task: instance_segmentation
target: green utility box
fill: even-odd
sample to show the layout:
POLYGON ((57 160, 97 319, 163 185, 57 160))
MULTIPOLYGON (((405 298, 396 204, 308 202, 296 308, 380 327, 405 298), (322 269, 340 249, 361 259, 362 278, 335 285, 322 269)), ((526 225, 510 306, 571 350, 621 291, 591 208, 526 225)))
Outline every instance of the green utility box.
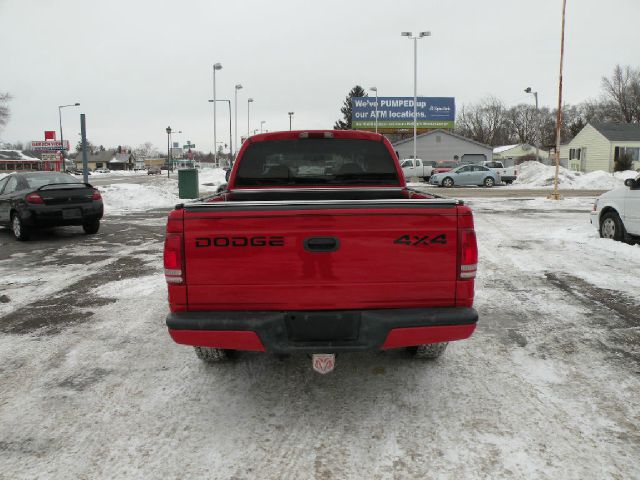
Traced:
POLYGON ((198 169, 178 169, 179 198, 184 199, 192 199, 199 198, 199 190, 198 169))

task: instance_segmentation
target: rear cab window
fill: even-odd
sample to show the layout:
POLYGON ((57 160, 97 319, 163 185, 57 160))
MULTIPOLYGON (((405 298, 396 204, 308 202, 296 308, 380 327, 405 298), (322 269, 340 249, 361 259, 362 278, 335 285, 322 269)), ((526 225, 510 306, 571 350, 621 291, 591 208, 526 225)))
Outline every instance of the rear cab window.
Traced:
POLYGON ((372 185, 399 186, 400 182, 394 159, 384 143, 378 141, 357 139, 311 138, 260 141, 249 145, 241 158, 235 180, 235 187, 284 186, 323 186, 372 185))

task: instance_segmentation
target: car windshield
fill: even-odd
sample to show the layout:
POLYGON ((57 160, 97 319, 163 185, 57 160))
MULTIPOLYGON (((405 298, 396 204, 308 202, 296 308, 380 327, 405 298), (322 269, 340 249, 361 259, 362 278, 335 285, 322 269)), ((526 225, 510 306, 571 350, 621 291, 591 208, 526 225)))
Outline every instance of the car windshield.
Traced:
POLYGON ((312 138, 308 139, 262 141, 250 144, 241 159, 236 180, 236 186, 292 186, 351 185, 356 184, 379 185, 400 185, 393 158, 382 142, 369 140, 312 138))
POLYGON ((80 188, 86 186, 82 182, 69 174, 56 172, 33 172, 35 173, 24 174, 23 177, 30 188, 37 189, 44 186, 55 185, 60 185, 69 188, 80 188))

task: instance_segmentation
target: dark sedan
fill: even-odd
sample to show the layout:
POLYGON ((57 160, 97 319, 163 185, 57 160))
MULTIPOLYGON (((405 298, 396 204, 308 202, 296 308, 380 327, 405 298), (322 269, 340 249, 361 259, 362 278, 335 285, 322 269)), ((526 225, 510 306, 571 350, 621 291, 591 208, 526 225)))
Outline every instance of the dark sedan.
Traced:
POLYGON ((94 234, 98 232, 103 212, 103 202, 99 191, 90 185, 82 182, 69 174, 57 172, 26 172, 11 174, 0 180, 0 225, 10 227, 16 239, 27 240, 32 229, 68 225, 82 226, 86 234, 94 234))

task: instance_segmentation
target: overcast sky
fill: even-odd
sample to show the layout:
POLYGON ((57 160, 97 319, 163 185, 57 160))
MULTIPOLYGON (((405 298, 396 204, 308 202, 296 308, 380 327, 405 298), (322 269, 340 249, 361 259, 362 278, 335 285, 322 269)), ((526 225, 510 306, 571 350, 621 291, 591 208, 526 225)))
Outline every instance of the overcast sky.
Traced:
MULTIPOLYGON (((64 134, 74 145, 79 138, 79 113, 86 113, 89 140, 109 148, 121 144, 135 147, 147 140, 166 151, 166 125, 184 131, 175 140, 191 140, 200 151, 213 149, 213 107, 206 101, 212 97, 212 65, 219 61, 224 68, 216 73, 217 98, 234 100, 234 84, 244 85, 238 96, 238 136, 247 134, 247 98, 252 96, 250 129, 260 128, 260 120, 269 131, 288 129, 288 111, 294 111, 293 128, 331 128, 340 115, 341 102, 353 85, 378 86, 380 96, 413 96, 413 42, 400 36, 401 31, 431 30, 432 36, 418 41, 418 95, 455 97, 457 108, 491 94, 510 104, 534 101, 522 90, 529 85, 538 90, 542 106, 556 104, 562 0, 394 0, 257 1, 175 0, 168 1, 0 0, 0 91, 10 92, 12 116, 0 139, 11 142, 43 139, 43 130, 58 129, 58 105, 81 101, 81 107, 62 110, 64 134)), ((568 0, 567 12, 564 98, 568 104, 599 96, 601 75, 609 74, 617 63, 640 66, 640 0, 568 0)), ((230 122, 226 103, 218 103, 218 140, 228 142, 230 122)))

